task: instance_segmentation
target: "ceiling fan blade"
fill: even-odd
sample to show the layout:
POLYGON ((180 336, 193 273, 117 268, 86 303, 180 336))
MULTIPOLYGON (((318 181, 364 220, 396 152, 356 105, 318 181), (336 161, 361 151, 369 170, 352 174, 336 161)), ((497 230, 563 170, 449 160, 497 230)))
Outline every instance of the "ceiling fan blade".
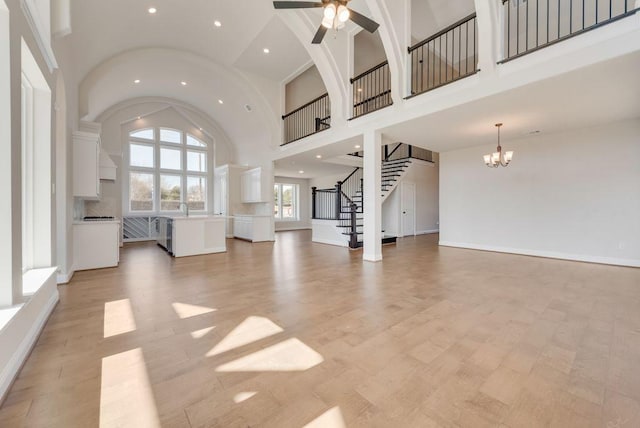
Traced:
POLYGON ((300 1, 273 1, 274 9, 291 9, 308 8, 312 8, 323 7, 324 3, 320 2, 300 1))
POLYGON ((375 32, 379 26, 379 24, 367 17, 349 8, 350 16, 351 20, 358 25, 371 33, 375 32))
POLYGON ((329 29, 322 25, 320 25, 312 41, 312 44, 320 44, 322 41, 327 31, 329 29))

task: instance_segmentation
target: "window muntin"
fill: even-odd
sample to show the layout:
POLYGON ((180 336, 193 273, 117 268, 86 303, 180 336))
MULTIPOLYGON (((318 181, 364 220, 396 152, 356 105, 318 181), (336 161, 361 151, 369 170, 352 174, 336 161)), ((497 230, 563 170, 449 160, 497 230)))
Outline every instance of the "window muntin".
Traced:
POLYGON ((148 129, 143 129, 134 131, 129 134, 131 138, 134 138, 148 140, 154 140, 155 138, 155 133, 153 128, 146 128, 148 129))
POLYGON ((202 142, 202 141, 190 134, 187 134, 187 145, 196 147, 205 148, 206 148, 206 144, 202 142))
POLYGON ((276 183, 274 186, 274 216, 276 220, 291 221, 297 221, 299 217, 298 213, 299 199, 298 184, 280 183, 276 183))
POLYGON ((130 165, 133 167, 154 168, 154 146, 146 144, 142 144, 130 143, 130 165))
POLYGON ((164 128, 160 128, 160 142, 179 144, 183 143, 182 142, 182 132, 177 130, 164 128))
POLYGON ((186 202, 191 211, 207 211, 207 199, 208 161, 207 144, 190 134, 179 130, 167 128, 147 128, 140 130, 129 132, 129 158, 127 164, 129 172, 129 213, 168 212, 180 211, 180 202, 186 202), (153 136, 153 141, 147 138, 153 136))
POLYGON ((206 177, 202 176, 187 176, 187 203, 190 210, 197 211, 205 210, 206 206, 206 188, 207 182, 206 177))
POLYGON ((160 177, 160 211, 180 211, 180 204, 182 200, 182 187, 181 185, 182 179, 180 175, 174 175, 162 174, 160 177))
POLYGON ((189 171, 205 173, 207 171, 206 162, 206 152, 189 150, 187 152, 187 170, 189 171))
POLYGON ((160 147, 160 169, 181 170, 182 168, 182 153, 180 149, 160 147))
POLYGON ((148 212, 154 210, 153 195, 154 197, 154 174, 150 173, 130 172, 129 189, 129 197, 130 203, 129 210, 132 212, 148 212))

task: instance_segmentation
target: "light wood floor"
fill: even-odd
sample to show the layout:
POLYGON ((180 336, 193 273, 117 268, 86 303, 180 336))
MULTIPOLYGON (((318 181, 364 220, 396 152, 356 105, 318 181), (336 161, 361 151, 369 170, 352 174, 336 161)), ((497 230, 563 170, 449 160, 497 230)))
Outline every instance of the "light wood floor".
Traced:
POLYGON ((280 232, 276 244, 229 241, 228 253, 172 260, 155 245, 139 244, 124 247, 119 268, 77 273, 69 285, 60 287, 61 300, 0 411, 0 426, 75 427, 113 426, 222 427, 300 427, 313 421, 319 427, 394 427, 523 427, 530 426, 631 428, 640 426, 640 269, 625 268, 438 247, 436 234, 401 240, 396 246, 385 246, 383 263, 362 263, 361 252, 312 243, 308 232, 280 232))

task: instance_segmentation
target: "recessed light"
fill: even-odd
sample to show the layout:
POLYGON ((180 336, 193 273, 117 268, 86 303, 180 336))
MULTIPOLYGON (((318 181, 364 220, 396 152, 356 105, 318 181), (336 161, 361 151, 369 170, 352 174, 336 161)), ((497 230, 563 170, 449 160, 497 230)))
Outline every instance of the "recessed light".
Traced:
POLYGON ((141 118, 141 116, 138 116, 137 119, 140 120, 141 118))
POLYGON ((201 127, 198 129, 201 131, 203 131, 203 128, 201 127))
POLYGON ((220 104, 224 104, 223 100, 219 99, 218 100, 219 105, 220 104))
POLYGON ((362 147, 359 145, 355 145, 354 148, 359 149, 362 147))
POLYGON ((270 51, 268 48, 264 48, 263 51, 266 55, 267 54, 271 52, 270 51))
POLYGON ((185 81, 181 81, 181 85, 184 86, 188 85, 187 84, 187 82, 185 81))
POLYGON ((321 159, 322 157, 322 155, 316 155, 317 160, 318 159, 321 159))
POLYGON ((362 88, 358 88, 357 90, 358 92, 362 92, 364 90, 362 88))
POLYGON ((138 84, 142 81, 139 79, 138 79, 134 80, 135 85, 136 84, 138 84))
POLYGON ((221 27, 222 25, 220 21, 216 20, 214 22, 214 26, 217 27, 221 27))
POLYGON ((298 174, 304 174, 304 171, 302 170, 297 171, 300 173, 298 174))
POLYGON ((150 7, 148 10, 149 13, 151 14, 155 14, 157 11, 158 10, 154 7, 150 7))

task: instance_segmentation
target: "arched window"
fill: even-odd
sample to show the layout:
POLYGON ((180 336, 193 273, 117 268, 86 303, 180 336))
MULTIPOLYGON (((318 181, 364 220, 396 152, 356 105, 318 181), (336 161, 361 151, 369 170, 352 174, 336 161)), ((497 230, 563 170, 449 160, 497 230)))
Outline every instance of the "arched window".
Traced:
POLYGON ((181 130, 161 127, 140 129, 129 132, 129 141, 127 157, 129 174, 128 181, 128 213, 168 213, 181 211, 181 203, 186 203, 191 211, 207 211, 208 145, 197 137, 181 130))

